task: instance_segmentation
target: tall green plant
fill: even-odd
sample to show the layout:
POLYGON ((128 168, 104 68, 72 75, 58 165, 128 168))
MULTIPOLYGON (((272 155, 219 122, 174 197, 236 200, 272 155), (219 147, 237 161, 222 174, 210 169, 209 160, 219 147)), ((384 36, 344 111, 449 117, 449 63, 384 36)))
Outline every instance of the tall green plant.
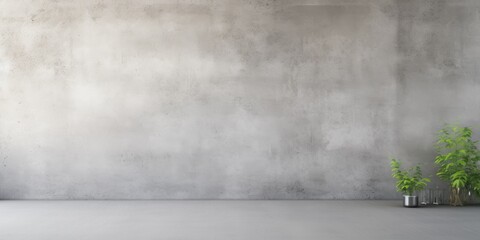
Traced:
POLYGON ((420 191, 424 189, 430 180, 429 178, 423 178, 421 169, 419 165, 418 165, 407 170, 401 170, 401 164, 397 159, 392 159, 391 164, 392 176, 397 180, 396 187, 398 192, 401 192, 406 195, 412 196, 415 191, 420 191))
POLYGON ((438 154, 435 161, 438 167, 437 176, 441 179, 449 182, 452 188, 452 194, 450 198, 451 205, 462 205, 461 195, 465 192, 473 192, 478 196, 480 196, 480 170, 478 163, 480 160, 480 152, 477 148, 477 141, 472 140, 473 130, 468 127, 462 127, 454 125, 447 125, 439 131, 436 147, 438 154))

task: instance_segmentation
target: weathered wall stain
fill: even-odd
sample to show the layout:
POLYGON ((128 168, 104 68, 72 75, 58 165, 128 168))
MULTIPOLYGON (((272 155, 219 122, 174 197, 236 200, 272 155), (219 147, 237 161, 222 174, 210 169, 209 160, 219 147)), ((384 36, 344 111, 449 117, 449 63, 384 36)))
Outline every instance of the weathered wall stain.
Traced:
POLYGON ((68 1, 38 0, 27 4, 20 1, 0 1, 0 198, 5 199, 381 199, 397 197, 389 171, 388 156, 396 156, 410 163, 423 162, 427 174, 432 174, 434 132, 446 121, 477 125, 480 102, 478 72, 480 61, 480 5, 477 1, 367 0, 234 1, 112 0, 68 1))

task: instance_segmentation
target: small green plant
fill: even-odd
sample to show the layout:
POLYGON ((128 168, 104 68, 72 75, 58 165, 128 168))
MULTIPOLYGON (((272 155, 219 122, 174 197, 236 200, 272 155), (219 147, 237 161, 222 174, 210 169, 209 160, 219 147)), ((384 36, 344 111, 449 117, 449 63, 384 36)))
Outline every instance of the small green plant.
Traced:
POLYGON ((477 141, 472 140, 473 130, 468 127, 461 127, 454 125, 447 125, 439 131, 436 147, 438 154, 435 161, 438 167, 437 176, 441 179, 449 182, 452 189, 450 200, 451 205, 463 205, 463 196, 467 193, 473 192, 478 196, 480 196, 480 170, 478 164, 480 160, 480 153, 477 147, 477 141))
POLYGON ((413 195, 415 191, 420 191, 424 189, 427 185, 430 180, 429 178, 423 178, 421 169, 419 165, 418 165, 407 170, 401 170, 401 164, 397 159, 392 159, 391 162, 392 177, 394 177, 397 181, 396 185, 397 191, 409 196, 413 195))

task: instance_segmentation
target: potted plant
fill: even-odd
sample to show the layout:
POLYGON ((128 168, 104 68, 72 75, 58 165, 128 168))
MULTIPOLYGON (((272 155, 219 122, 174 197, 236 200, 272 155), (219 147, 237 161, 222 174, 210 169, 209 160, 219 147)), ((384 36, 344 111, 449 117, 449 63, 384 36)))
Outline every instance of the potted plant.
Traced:
POLYGON ((422 177, 422 172, 420 166, 418 165, 407 170, 402 170, 400 161, 393 159, 391 161, 392 178, 393 177, 397 180, 396 185, 397 191, 404 193, 404 201, 403 203, 404 207, 418 207, 418 196, 414 195, 415 192, 423 190, 426 186, 430 179, 422 177))
POLYGON ((473 132, 471 128, 467 127, 461 127, 454 125, 447 125, 439 131, 436 147, 438 155, 434 160, 438 167, 437 176, 441 179, 447 181, 450 185, 451 189, 450 196, 450 204, 456 206, 461 206, 470 195, 474 194, 480 197, 480 169, 478 165, 480 158, 480 153, 477 147, 477 141, 472 141, 472 136, 473 132))

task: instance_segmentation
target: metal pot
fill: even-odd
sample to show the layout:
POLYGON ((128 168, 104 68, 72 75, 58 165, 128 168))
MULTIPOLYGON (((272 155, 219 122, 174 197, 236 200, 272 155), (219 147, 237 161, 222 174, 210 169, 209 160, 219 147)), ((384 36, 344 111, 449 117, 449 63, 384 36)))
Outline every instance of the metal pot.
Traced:
POLYGON ((406 195, 402 196, 404 197, 404 204, 403 202, 404 207, 410 207, 410 208, 414 207, 418 207, 418 197, 416 196, 411 196, 406 195))

